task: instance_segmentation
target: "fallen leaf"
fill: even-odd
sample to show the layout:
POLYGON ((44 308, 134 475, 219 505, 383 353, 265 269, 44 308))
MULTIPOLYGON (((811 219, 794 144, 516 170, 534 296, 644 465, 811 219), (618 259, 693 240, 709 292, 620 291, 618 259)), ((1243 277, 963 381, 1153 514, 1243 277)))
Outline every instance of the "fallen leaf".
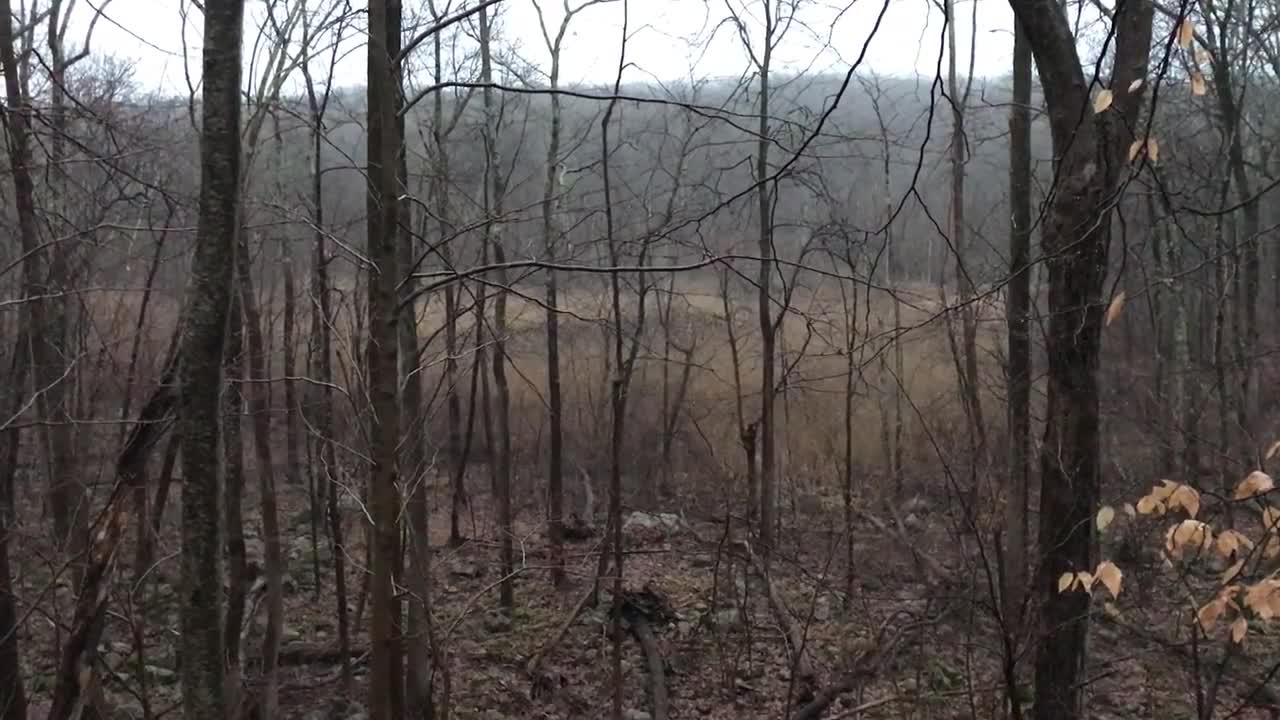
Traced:
POLYGON ((1143 77, 1134 80, 1129 84, 1128 88, 1128 92, 1132 93, 1141 87, 1144 81, 1143 77))
POLYGON ((1280 440, 1275 441, 1267 451, 1265 455, 1265 459, 1268 460, 1272 459, 1280 450, 1280 440))
POLYGON ((1123 507, 1124 511, 1128 517, 1133 518, 1136 516, 1136 509, 1133 504, 1129 503, 1125 503, 1123 507))
POLYGON ((1159 160, 1159 145, 1157 139, 1149 136, 1146 141, 1146 150, 1148 157, 1153 164, 1157 164, 1159 160))
POLYGON ((1128 151, 1128 159, 1131 163, 1136 159, 1144 144, 1142 140, 1139 139, 1132 142, 1128 151))

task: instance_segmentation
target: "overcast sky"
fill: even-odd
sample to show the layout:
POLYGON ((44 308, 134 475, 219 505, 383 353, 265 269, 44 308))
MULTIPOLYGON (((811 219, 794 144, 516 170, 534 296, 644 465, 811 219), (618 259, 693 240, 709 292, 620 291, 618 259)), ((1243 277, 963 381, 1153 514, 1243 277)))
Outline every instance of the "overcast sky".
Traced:
MULTIPOLYGON (((729 15, 725 0, 629 0, 628 67, 624 79, 632 82, 651 77, 668 80, 696 77, 741 75, 750 65, 735 31, 722 23, 729 15)), ((179 0, 112 0, 93 35, 93 48, 134 60, 139 88, 186 94, 183 73, 184 34, 179 0)), ((844 72, 866 45, 886 0, 806 0, 805 8, 775 54, 774 68, 844 72)), ((928 0, 889 0, 884 17, 869 46, 862 68, 882 74, 933 76, 942 50, 942 12, 928 0)), ((574 18, 562 58, 563 82, 611 82, 616 71, 621 43, 622 1, 588 8, 574 18)), ((967 64, 972 12, 977 1, 976 75, 995 76, 1006 74, 1012 55, 1011 13, 1006 0, 962 0, 957 9, 962 73, 967 64)), ((500 41, 514 44, 523 58, 543 65, 549 57, 539 29, 533 0, 507 0, 501 4, 500 41)), ((337 85, 348 86, 364 82, 364 52, 352 52, 338 68, 337 85)), ((187 52, 198 80, 201 17, 193 11, 185 33, 187 52)), ((249 0, 245 43, 246 53, 254 47, 262 0, 249 0)), ((745 7, 758 16, 747 24, 758 39, 761 0, 730 0, 736 9, 745 7)), ((76 24, 82 28, 102 0, 83 0, 76 5, 76 24)), ((552 34, 559 23, 561 0, 542 2, 552 34)), ((404 0, 406 16, 415 12, 418 0, 404 0)), ((452 0, 453 9, 471 6, 475 0, 452 0)))

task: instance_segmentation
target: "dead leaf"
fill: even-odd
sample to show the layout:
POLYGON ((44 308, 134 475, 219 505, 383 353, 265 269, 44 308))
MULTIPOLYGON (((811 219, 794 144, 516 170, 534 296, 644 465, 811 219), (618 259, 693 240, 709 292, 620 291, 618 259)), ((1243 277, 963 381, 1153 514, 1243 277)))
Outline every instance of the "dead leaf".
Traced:
POLYGON ((1098 582, 1105 586, 1113 598, 1117 598, 1120 591, 1123 573, 1112 561, 1103 561, 1098 566, 1094 575, 1098 582))
POLYGON ((1114 98, 1114 94, 1110 89, 1104 88, 1095 96, 1093 103, 1093 107, 1095 114, 1104 112, 1112 105, 1114 98))
POLYGON ((1165 507, 1163 503, 1152 495, 1147 495, 1139 500, 1136 507, 1136 511, 1141 514, 1145 515, 1154 514, 1161 515, 1165 512, 1165 507))
POLYGON ((1182 49, 1186 49, 1190 47, 1194 38, 1194 26, 1189 18, 1184 18, 1177 27, 1177 35, 1178 43, 1182 49))
POLYGON ((1134 80, 1129 84, 1128 88, 1128 92, 1132 93, 1141 87, 1144 81, 1143 77, 1134 80))
POLYGON ((1147 155, 1152 164, 1157 164, 1159 160, 1159 145, 1157 139, 1149 136, 1146 141, 1146 149, 1147 155))
POLYGON ((1221 577, 1220 582, 1225 585, 1229 583, 1239 575, 1245 563, 1245 559, 1241 559, 1228 568, 1221 577))
POLYGON ((1075 579, 1075 573, 1068 572, 1061 575, 1058 582, 1058 590, 1060 593, 1065 592, 1070 589, 1075 579))
POLYGON ((1225 613, 1227 606, 1226 597, 1219 597, 1201 607, 1197 613, 1197 619, 1202 629, 1206 634, 1211 633, 1216 626, 1218 619, 1225 613))
POLYGON ((1243 642, 1247 632, 1248 626, 1247 620, 1243 617, 1239 617, 1232 623, 1231 630, 1231 635, 1232 641, 1238 644, 1243 642))
POLYGON ((1170 527, 1166 535, 1166 548, 1168 552, 1176 557, 1180 557, 1187 548, 1199 550, 1208 547, 1213 541, 1212 531, 1204 522, 1188 519, 1170 527))
POLYGON ((1133 504, 1129 503, 1125 503, 1123 507, 1124 511, 1128 517, 1133 518, 1136 516, 1136 509, 1133 504))
POLYGON ((1128 153, 1128 158, 1129 162, 1133 162, 1137 157, 1139 153, 1142 149, 1144 144, 1142 140, 1135 140, 1130 145, 1128 153))
POLYGON ((1077 579, 1083 590, 1091 594, 1093 585, 1095 581, 1094 575, 1086 571, 1081 571, 1076 574, 1077 579))
POLYGON ((1238 500, 1251 498, 1271 491, 1275 486, 1273 479, 1268 475, 1260 471, 1253 471, 1242 481, 1237 486, 1234 493, 1234 498, 1238 500))
POLYGON ((1193 70, 1190 77, 1191 90, 1194 96, 1201 96, 1205 95, 1207 91, 1207 87, 1205 79, 1202 73, 1197 70, 1193 70))
POLYGON ((1262 512, 1262 520, 1264 528, 1269 531, 1274 532, 1280 524, 1280 509, 1268 505, 1262 512))
POLYGON ((1181 507, 1186 510, 1189 517, 1194 518, 1197 516, 1200 504, 1199 493, 1192 487, 1185 485, 1179 485, 1170 496, 1167 503, 1171 507, 1181 507))
POLYGON ((1109 305, 1105 317, 1105 325, 1109 326, 1120 313, 1124 306, 1126 295, 1125 291, 1122 290, 1114 296, 1109 305))
POLYGON ((1096 518, 1096 524, 1097 528, 1100 532, 1104 531, 1113 520, 1115 516, 1115 510, 1110 506, 1103 506, 1098 512, 1096 518))
POLYGON ((1265 455, 1265 459, 1268 460, 1272 459, 1280 450, 1280 440, 1275 441, 1267 451, 1265 455))

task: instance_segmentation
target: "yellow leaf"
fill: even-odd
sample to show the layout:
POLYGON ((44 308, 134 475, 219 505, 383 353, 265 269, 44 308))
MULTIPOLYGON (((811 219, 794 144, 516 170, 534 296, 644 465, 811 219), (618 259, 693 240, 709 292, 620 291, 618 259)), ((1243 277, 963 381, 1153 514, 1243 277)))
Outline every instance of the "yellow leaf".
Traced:
POLYGON ((1095 97, 1093 103, 1093 109, 1095 113, 1102 113, 1112 105, 1114 98, 1113 92, 1109 89, 1103 88, 1095 97))
POLYGON ((1162 515, 1165 509, 1164 504, 1152 495, 1148 495, 1139 500, 1136 507, 1136 511, 1141 514, 1146 515, 1153 514, 1162 515))
POLYGON ((1205 79, 1202 73, 1197 70, 1193 70, 1190 77, 1191 90, 1194 96, 1201 96, 1205 95, 1207 91, 1207 87, 1205 79))
POLYGON ((1223 574, 1221 578, 1221 583, 1225 585, 1235 579, 1242 570, 1245 563, 1245 559, 1241 559, 1228 568, 1223 574))
POLYGON ((1200 500, 1199 499, 1199 493, 1192 487, 1185 485, 1180 485, 1174 491, 1169 498, 1168 503, 1170 507, 1181 507, 1186 510, 1189 517, 1194 518, 1198 513, 1200 500))
POLYGON ((1146 150, 1148 157, 1153 164, 1157 164, 1159 160, 1159 146, 1158 142, 1155 138, 1149 137, 1146 141, 1146 150))
POLYGON ((1141 87, 1144 81, 1142 77, 1134 80, 1129 84, 1128 88, 1128 92, 1132 93, 1141 87))
POLYGON ((1272 459, 1280 450, 1280 440, 1275 441, 1267 451, 1265 455, 1265 459, 1268 460, 1272 459))
POLYGON ((1070 589, 1075 579, 1075 573, 1068 572, 1061 575, 1058 582, 1058 589, 1060 593, 1065 592, 1070 589))
POLYGON ((1234 493, 1234 498, 1238 500, 1251 498, 1255 496, 1263 494, 1275 488, 1274 480, 1268 475, 1260 471, 1253 471, 1242 481, 1237 486, 1234 493))
POLYGON ((1248 625, 1247 620, 1243 617, 1239 617, 1232 623, 1231 630, 1231 635, 1232 641, 1238 644, 1242 642, 1246 636, 1248 625))
POLYGON ((1103 561, 1098 566, 1095 572, 1095 577, 1097 581, 1104 585, 1114 598, 1118 597, 1121 588, 1122 576, 1122 572, 1112 561, 1103 561))
POLYGON ((1109 326, 1120 313, 1124 305, 1126 296, 1126 292, 1122 290, 1114 296, 1109 305, 1105 317, 1105 325, 1109 326))
POLYGON ((1123 507, 1124 511, 1128 517, 1133 518, 1136 516, 1137 512, 1133 504, 1127 502, 1123 507))
POLYGON ((1194 38, 1194 27, 1189 17, 1185 18, 1178 24, 1177 31, 1178 44, 1185 50, 1190 47, 1194 38))
POLYGON ((1105 531, 1106 527, 1111 523, 1115 516, 1115 510, 1110 506, 1103 506, 1098 512, 1096 516, 1096 525, 1099 531, 1105 531))

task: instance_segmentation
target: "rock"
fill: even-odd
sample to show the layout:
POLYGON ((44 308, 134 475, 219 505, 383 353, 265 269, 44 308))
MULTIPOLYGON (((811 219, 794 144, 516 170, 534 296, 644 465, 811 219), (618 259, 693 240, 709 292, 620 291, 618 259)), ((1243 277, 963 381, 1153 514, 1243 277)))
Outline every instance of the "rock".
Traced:
POLYGON ((657 529, 670 534, 680 529, 682 522, 678 515, 671 513, 651 513, 636 511, 630 514, 624 523, 623 532, 641 529, 657 529))
POLYGON ((723 628, 731 627, 739 622, 740 614, 738 608, 734 607, 717 610, 713 616, 713 623, 716 627, 723 628))
MULTIPOLYGON (((294 537, 289 546, 289 558, 293 561, 305 561, 310 562, 312 553, 312 544, 310 536, 305 534, 294 537)), ((332 561, 332 549, 326 541, 320 541, 315 548, 318 559, 322 564, 332 561)))
POLYGON ((624 712, 623 716, 624 720, 652 720, 652 717, 650 713, 646 711, 635 709, 629 709, 624 712))
POLYGON ((826 622, 830 620, 832 614, 830 601, 828 597, 822 595, 815 604, 813 616, 815 621, 820 622, 826 622))
POLYGON ((450 564, 449 573, 452 577, 467 578, 477 578, 483 576, 485 570, 481 566, 473 562, 461 559, 458 559, 450 564))
POLYGON ((483 624, 484 629, 490 633, 506 633, 512 630, 512 619, 504 613, 500 612, 491 612, 486 615, 483 624))
POLYGON ((145 669, 148 676, 152 681, 166 685, 176 683, 178 679, 177 673, 170 669, 158 666, 151 665, 147 665, 145 669))
POLYGON ((256 538, 246 538, 245 543, 245 552, 247 560, 262 562, 265 555, 265 547, 262 539, 256 538))

